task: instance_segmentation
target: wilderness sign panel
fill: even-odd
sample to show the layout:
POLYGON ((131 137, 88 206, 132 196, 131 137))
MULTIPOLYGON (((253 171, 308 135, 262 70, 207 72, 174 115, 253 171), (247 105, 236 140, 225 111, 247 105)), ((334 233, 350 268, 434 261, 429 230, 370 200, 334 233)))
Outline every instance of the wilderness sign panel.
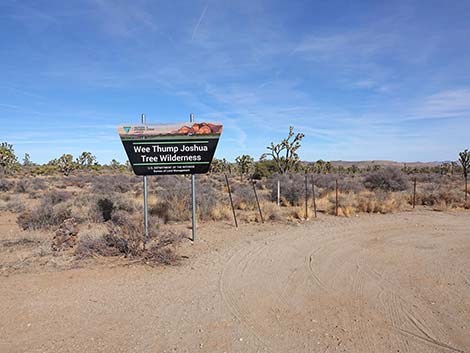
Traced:
POLYGON ((142 175, 185 174, 196 174, 207 173, 213 158, 222 130, 222 124, 204 123, 198 123, 163 125, 122 125, 117 128, 126 152, 135 174, 142 175))

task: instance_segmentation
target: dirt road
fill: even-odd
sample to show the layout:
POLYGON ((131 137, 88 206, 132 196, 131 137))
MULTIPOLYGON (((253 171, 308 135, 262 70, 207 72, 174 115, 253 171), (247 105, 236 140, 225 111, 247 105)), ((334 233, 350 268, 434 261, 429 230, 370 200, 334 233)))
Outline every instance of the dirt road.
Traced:
POLYGON ((362 216, 349 219, 326 217, 301 225, 244 226, 237 232, 227 225, 204 225, 199 231, 201 240, 196 244, 186 244, 182 251, 191 258, 178 267, 164 268, 98 266, 68 271, 13 275, 0 279, 0 352, 349 352, 358 353, 375 352, 470 352, 470 216, 468 212, 442 213, 419 211, 393 215, 362 216))

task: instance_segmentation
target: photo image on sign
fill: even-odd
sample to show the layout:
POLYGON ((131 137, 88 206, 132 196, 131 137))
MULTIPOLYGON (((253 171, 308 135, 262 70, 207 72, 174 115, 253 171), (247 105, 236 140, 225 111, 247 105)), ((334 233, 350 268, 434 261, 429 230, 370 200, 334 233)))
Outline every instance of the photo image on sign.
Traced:
POLYGON ((118 128, 118 132, 122 139, 141 137, 147 137, 153 136, 157 137, 166 136, 183 135, 187 136, 198 135, 220 135, 222 132, 222 125, 218 124, 202 122, 203 123, 177 124, 145 125, 123 125, 118 128))

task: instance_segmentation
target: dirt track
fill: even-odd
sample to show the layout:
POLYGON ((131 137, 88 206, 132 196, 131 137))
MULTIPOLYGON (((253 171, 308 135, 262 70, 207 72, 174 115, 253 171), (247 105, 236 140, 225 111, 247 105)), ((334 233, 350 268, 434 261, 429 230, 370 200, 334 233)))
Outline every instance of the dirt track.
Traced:
POLYGON ((199 232, 201 239, 196 245, 186 244, 182 251, 190 257, 182 266, 173 268, 117 267, 100 266, 95 268, 35 274, 17 274, 0 279, 0 352, 336 352, 470 352, 470 213, 417 212, 392 215, 363 216, 350 219, 327 217, 301 225, 244 226, 237 232, 226 225, 203 225, 199 232))

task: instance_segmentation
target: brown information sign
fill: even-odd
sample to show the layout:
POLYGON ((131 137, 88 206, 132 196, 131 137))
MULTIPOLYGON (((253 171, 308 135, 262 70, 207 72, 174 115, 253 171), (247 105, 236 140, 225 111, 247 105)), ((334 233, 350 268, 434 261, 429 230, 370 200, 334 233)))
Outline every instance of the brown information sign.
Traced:
POLYGON ((122 125, 117 129, 135 174, 140 175, 195 174, 207 173, 213 158, 222 130, 222 124, 204 123, 198 123, 163 125, 122 125))

